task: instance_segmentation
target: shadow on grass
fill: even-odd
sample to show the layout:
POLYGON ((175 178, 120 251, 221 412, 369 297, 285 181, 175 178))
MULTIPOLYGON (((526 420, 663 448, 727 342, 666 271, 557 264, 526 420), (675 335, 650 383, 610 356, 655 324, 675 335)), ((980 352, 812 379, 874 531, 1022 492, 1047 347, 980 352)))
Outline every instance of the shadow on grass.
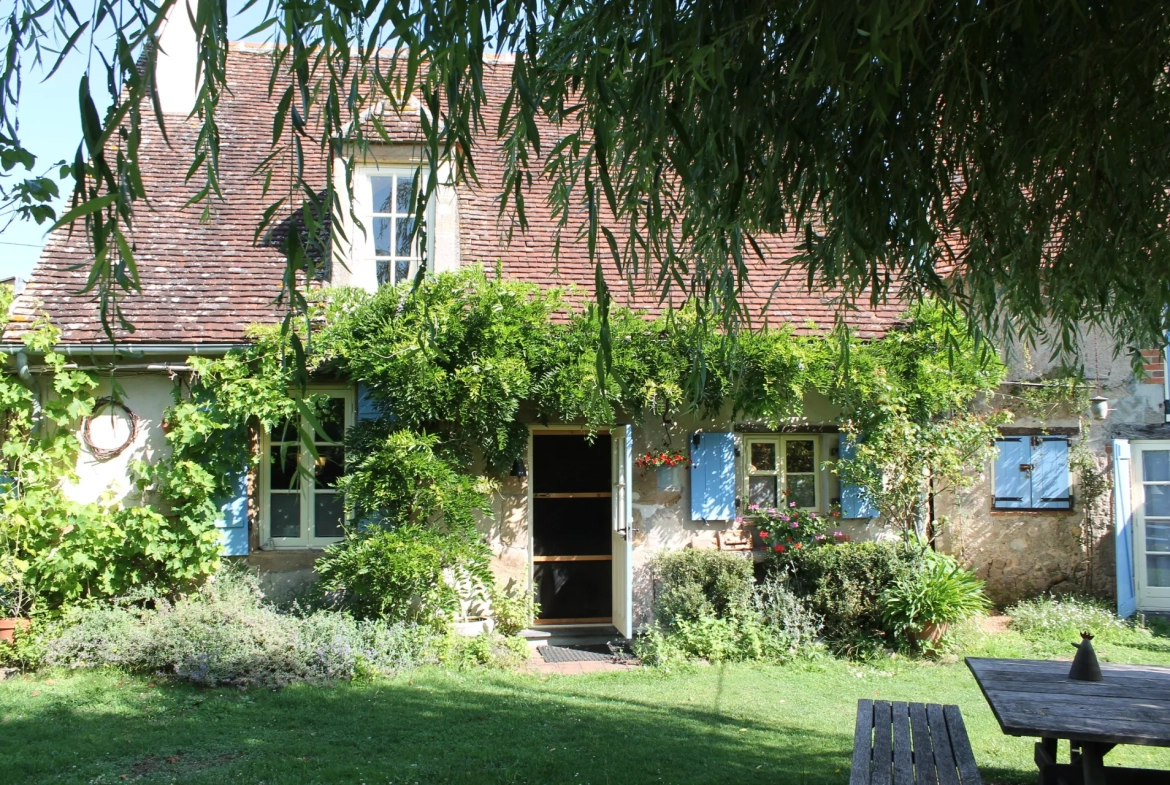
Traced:
POLYGON ((130 687, 115 685, 117 674, 106 673, 70 693, 5 695, 0 707, 0 731, 9 750, 21 750, 0 771, 0 782, 220 782, 311 783, 315 782, 414 783, 846 783, 853 724, 830 734, 801 728, 801 717, 771 717, 749 724, 711 709, 658 705, 648 701, 597 694, 577 683, 477 676, 466 678, 424 674, 392 681, 326 688, 301 686, 277 692, 210 690, 129 680, 130 687))

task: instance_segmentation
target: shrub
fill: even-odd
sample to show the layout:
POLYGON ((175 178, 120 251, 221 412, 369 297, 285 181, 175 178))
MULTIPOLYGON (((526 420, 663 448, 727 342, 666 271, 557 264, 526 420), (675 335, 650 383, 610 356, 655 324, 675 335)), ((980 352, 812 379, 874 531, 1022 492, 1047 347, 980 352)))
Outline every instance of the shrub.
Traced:
POLYGON ((278 687, 299 681, 327 681, 400 671, 431 657, 437 636, 419 627, 375 621, 357 621, 348 615, 324 610, 302 616, 280 613, 262 599, 254 577, 230 571, 208 582, 200 591, 172 602, 143 593, 136 596, 72 608, 47 636, 47 664, 71 667, 114 666, 132 672, 160 672, 203 685, 233 684, 278 687))
POLYGON ((1127 643, 1139 638, 1149 638, 1149 633, 1116 616, 1109 604, 1099 600, 1072 596, 1064 598, 1046 595, 1023 601, 1007 609, 1006 613, 1011 619, 1011 627, 1026 638, 1033 641, 1061 640, 1078 642, 1082 631, 1090 631, 1098 642, 1127 643))
POLYGON ((948 625, 964 620, 987 609, 990 604, 983 590, 983 582, 951 556, 924 548, 918 561, 912 568, 903 572, 878 597, 885 628, 904 638, 930 625, 948 625))
POLYGON ((707 618, 741 618, 751 615, 753 608, 753 570, 751 561, 740 556, 725 552, 684 549, 659 555, 653 562, 653 568, 661 584, 661 588, 654 602, 655 619, 669 629, 682 621, 695 622, 707 618))
POLYGON ((339 606, 359 618, 418 622, 439 625, 458 614, 462 598, 460 588, 470 586, 473 593, 491 585, 487 547, 478 535, 450 534, 420 525, 407 525, 392 530, 377 526, 354 532, 342 542, 329 547, 316 564, 320 590, 334 595, 339 606))
POLYGON ((753 660, 780 661, 811 651, 816 645, 820 623, 778 579, 769 579, 757 587, 752 584, 752 562, 732 554, 706 551, 684 550, 662 555, 654 562, 663 586, 655 605, 657 621, 651 629, 639 637, 635 651, 644 663, 660 666, 685 659, 704 659, 712 662, 753 660))
POLYGON ((535 617, 539 612, 539 605, 535 600, 531 591, 516 588, 501 590, 497 588, 492 591, 491 596, 492 615, 495 621, 495 630, 503 636, 514 636, 531 626, 535 617))
POLYGON ((862 656, 883 646, 890 631, 883 620, 878 600, 882 590, 902 576, 915 560, 915 552, 900 544, 866 542, 862 543, 842 543, 829 547, 806 549, 774 557, 769 568, 770 573, 787 579, 791 591, 806 603, 810 611, 822 620, 824 636, 833 652, 850 656, 862 656))

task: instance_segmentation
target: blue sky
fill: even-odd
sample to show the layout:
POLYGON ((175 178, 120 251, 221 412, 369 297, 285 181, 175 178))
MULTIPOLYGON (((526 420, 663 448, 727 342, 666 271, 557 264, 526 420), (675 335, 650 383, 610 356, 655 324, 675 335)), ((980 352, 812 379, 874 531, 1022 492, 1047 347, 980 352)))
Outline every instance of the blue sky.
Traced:
MULTIPOLYGON (((77 56, 66 62, 50 81, 43 82, 44 70, 32 69, 24 74, 24 88, 19 114, 22 143, 37 156, 37 171, 60 160, 72 160, 81 137, 77 105, 78 82, 85 69, 85 57, 77 56)), ((29 277, 40 253, 48 224, 38 226, 31 222, 16 222, 0 233, 0 279, 12 276, 29 277)), ((254 6, 245 17, 236 17, 236 11, 244 6, 246 0, 229 0, 231 15, 229 33, 233 40, 239 40, 254 27, 261 15, 254 6)), ((63 201, 69 195, 70 183, 64 183, 61 188, 63 201)), ((104 89, 94 95, 96 101, 104 94, 104 89)))

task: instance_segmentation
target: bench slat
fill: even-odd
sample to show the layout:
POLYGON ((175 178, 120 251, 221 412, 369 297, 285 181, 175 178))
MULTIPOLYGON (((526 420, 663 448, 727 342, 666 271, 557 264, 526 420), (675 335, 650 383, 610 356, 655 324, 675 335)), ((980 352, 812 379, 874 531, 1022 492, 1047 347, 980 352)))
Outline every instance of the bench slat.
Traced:
POLYGON ((891 785, 891 762, 892 758, 891 723, 891 709, 889 701, 874 701, 874 712, 873 761, 872 765, 871 778, 872 785, 891 785))
POLYGON ((945 705, 943 711, 960 776, 963 785, 982 785, 982 781, 978 771, 974 755, 959 707, 954 705, 945 705))
POLYGON ((952 746, 941 704, 927 704, 927 714, 935 757, 936 771, 939 785, 960 785, 952 750, 952 746))
POLYGON ((913 755, 916 772, 915 785, 938 785, 934 772, 935 768, 934 755, 929 730, 925 705, 921 703, 910 703, 909 708, 912 736, 914 747, 913 755))
POLYGON ((870 785, 870 762, 872 750, 871 738, 873 726, 873 701, 866 699, 861 699, 858 703, 850 781, 850 785, 870 785))
POLYGON ((893 785, 914 785, 910 724, 907 704, 903 702, 893 702, 891 706, 892 710, 893 734, 893 785))

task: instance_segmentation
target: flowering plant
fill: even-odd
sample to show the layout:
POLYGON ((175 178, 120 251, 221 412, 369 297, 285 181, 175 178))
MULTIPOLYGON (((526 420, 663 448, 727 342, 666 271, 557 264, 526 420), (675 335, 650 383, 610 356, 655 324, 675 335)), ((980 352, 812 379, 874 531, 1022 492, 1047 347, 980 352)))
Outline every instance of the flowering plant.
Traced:
POLYGON ((642 469, 680 466, 687 467, 692 465, 688 454, 680 450, 653 449, 635 459, 635 466, 642 469))
POLYGON ((827 515, 798 507, 796 503, 788 500, 786 490, 784 500, 779 507, 766 507, 754 504, 748 506, 746 516, 739 521, 745 521, 758 528, 757 540, 765 549, 780 553, 844 541, 848 538, 840 531, 825 533, 833 520, 840 517, 840 511, 835 505, 827 515))

